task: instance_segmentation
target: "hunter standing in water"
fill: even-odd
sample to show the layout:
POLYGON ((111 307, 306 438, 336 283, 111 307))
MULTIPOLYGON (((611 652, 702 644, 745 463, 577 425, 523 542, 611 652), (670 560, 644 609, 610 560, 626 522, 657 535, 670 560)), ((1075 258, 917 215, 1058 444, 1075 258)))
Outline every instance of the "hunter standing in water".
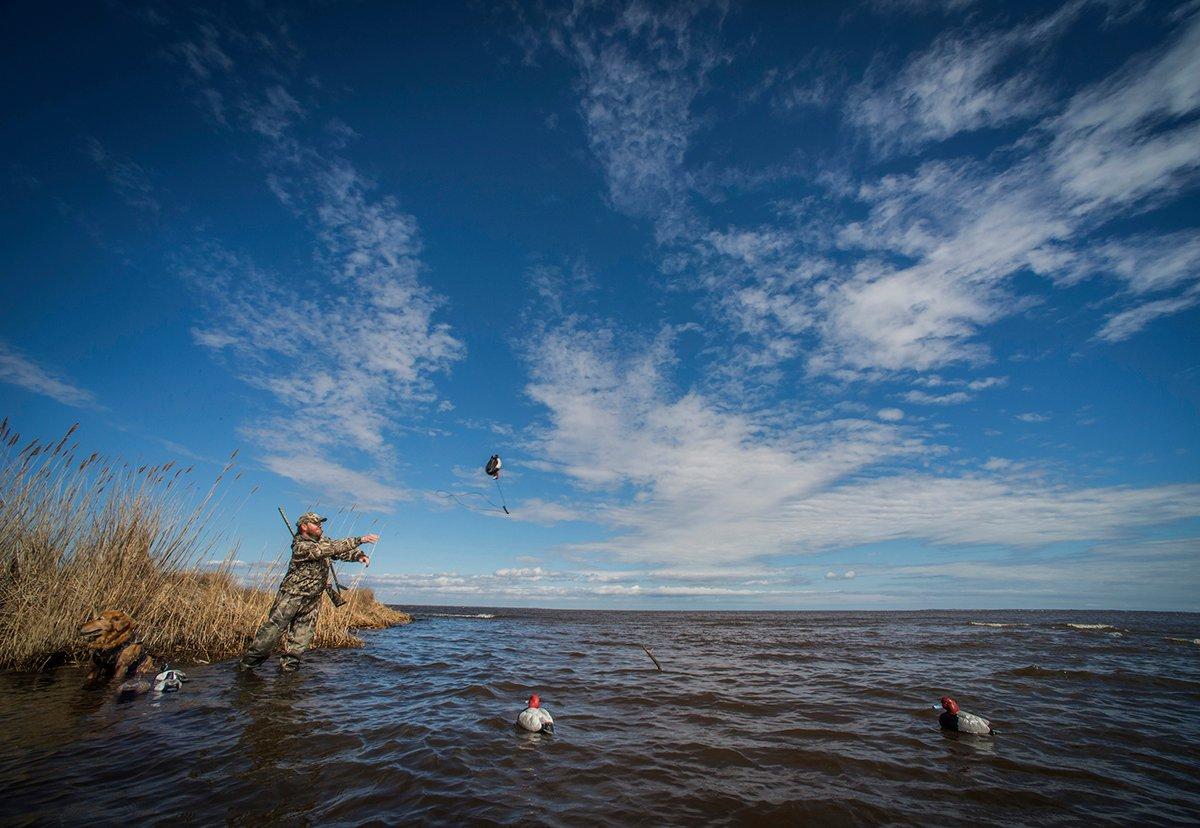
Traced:
POLYGON ((312 644, 323 591, 328 583, 332 559, 368 563, 370 558, 358 548, 363 544, 373 544, 380 538, 376 533, 333 541, 324 538, 322 524, 328 518, 309 512, 300 516, 296 523, 298 531, 293 539, 290 565, 265 622, 261 626, 239 664, 241 670, 252 670, 266 660, 281 637, 286 635, 280 660, 280 670, 288 672, 298 669, 301 658, 312 644))

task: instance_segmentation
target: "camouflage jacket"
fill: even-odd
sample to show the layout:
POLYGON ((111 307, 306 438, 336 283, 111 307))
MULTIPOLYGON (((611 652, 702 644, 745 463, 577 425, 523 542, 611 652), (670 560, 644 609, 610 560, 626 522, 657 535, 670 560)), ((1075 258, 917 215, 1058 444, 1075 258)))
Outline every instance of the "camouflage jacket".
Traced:
POLYGON ((328 574, 332 559, 355 561, 361 553, 358 548, 361 543, 361 537, 351 537, 339 540, 330 540, 326 538, 315 540, 297 534, 293 539, 291 561, 286 575, 280 587, 280 592, 307 597, 314 597, 320 594, 328 582, 328 574))

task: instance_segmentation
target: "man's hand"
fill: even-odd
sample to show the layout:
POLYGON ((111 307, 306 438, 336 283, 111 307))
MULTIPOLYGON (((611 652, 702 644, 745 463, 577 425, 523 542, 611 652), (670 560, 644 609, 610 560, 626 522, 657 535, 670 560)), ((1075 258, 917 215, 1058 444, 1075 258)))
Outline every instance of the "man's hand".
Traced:
MULTIPOLYGON (((360 544, 373 544, 377 542, 380 536, 377 534, 370 534, 360 537, 360 544)), ((369 556, 360 551, 358 561, 369 566, 369 556)))

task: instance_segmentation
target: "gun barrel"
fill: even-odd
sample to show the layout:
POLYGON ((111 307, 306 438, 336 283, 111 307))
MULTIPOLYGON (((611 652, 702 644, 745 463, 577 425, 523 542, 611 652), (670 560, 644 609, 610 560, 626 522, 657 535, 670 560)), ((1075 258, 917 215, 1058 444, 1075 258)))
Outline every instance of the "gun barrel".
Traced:
POLYGON ((280 516, 288 530, 290 535, 294 537, 295 533, 290 522, 283 511, 282 507, 277 507, 278 512, 280 516))

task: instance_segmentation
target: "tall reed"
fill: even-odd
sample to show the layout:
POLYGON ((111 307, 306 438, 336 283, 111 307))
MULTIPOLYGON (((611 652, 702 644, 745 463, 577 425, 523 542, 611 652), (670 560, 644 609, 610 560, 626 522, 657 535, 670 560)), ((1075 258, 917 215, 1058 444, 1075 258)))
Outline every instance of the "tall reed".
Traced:
MULTIPOLYGON (((137 621, 143 640, 152 653, 176 663, 219 660, 240 654, 267 613, 280 573, 278 566, 264 573, 258 583, 242 586, 233 574, 236 544, 215 568, 207 564, 228 539, 214 531, 234 456, 205 492, 192 483, 193 468, 173 464, 133 466, 92 454, 80 460, 78 445, 71 442, 77 426, 56 442, 31 441, 17 451, 20 439, 5 420, 0 423, 0 668, 37 669, 62 661, 82 661, 87 651, 77 631, 80 624, 107 609, 125 610, 137 621)), ((325 600, 314 643, 318 648, 361 645, 352 628, 386 626, 412 620, 376 602, 369 590, 355 590, 348 605, 336 610, 325 600)))

